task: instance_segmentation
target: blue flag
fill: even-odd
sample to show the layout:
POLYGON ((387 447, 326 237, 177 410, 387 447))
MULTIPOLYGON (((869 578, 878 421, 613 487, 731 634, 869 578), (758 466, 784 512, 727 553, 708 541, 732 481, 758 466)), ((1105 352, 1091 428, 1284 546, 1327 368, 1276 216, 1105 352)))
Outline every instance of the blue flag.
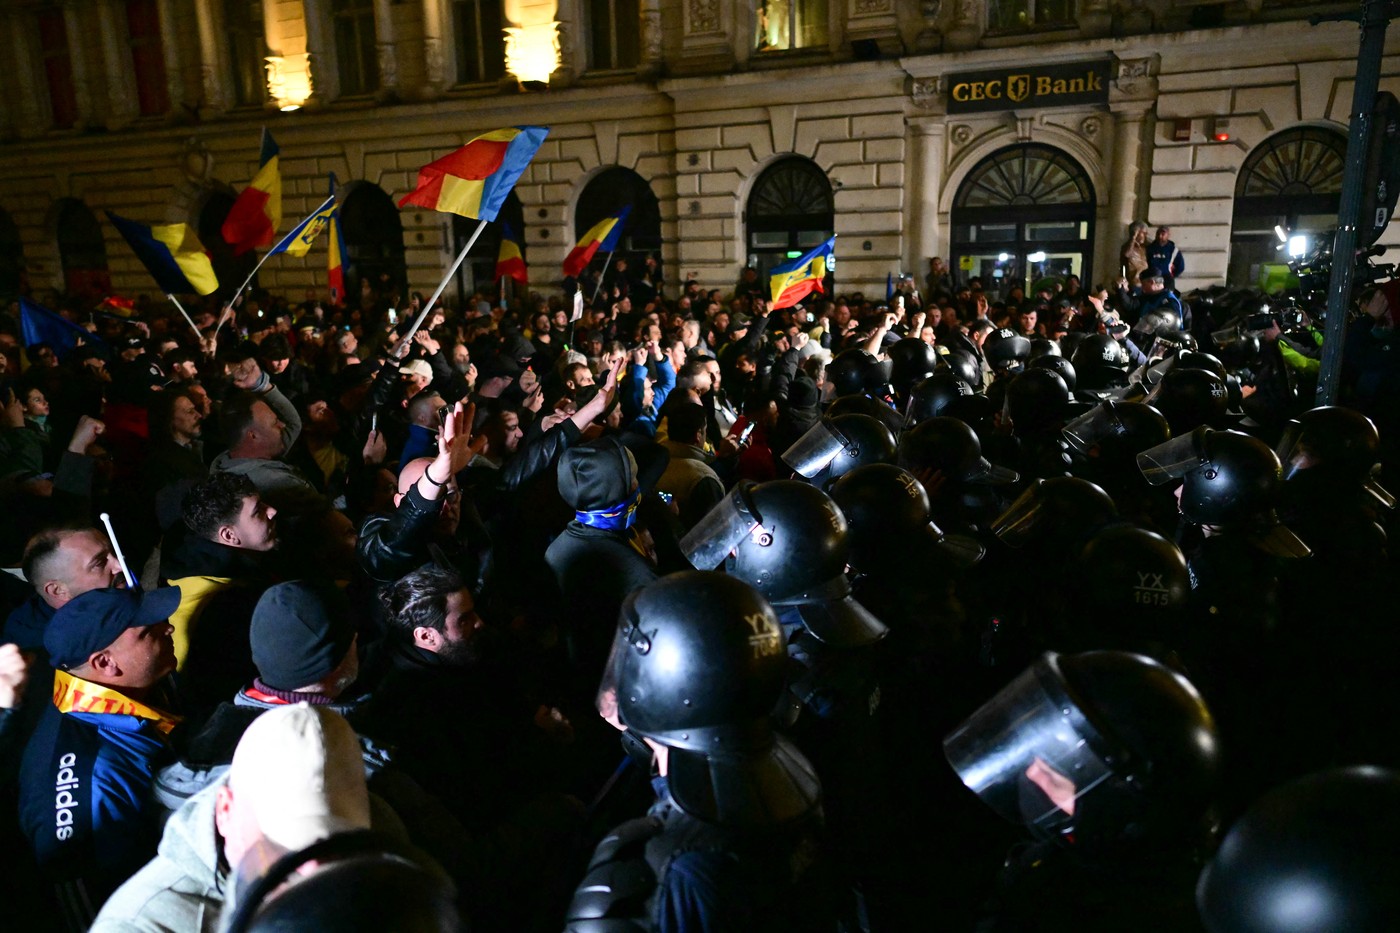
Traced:
POLYGON ((89 344, 105 345, 103 341, 80 326, 26 298, 19 298, 22 341, 27 349, 38 343, 46 343, 53 347, 60 360, 77 345, 79 338, 89 344))
POLYGON ((626 222, 631 210, 631 205, 626 205, 615 216, 616 222, 600 243, 597 251, 604 252, 611 252, 616 250, 624 230, 626 222))

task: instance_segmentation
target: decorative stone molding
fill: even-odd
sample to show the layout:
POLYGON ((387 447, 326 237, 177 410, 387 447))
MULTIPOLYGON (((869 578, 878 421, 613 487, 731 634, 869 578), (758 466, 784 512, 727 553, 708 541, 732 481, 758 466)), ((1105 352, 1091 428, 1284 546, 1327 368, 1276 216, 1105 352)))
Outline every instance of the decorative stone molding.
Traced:
POLYGON ((892 0, 854 0, 853 7, 853 14, 858 16, 887 14, 893 11, 892 0))
POLYGON ((1092 140, 1096 140, 1099 135, 1102 128, 1099 116, 1091 116, 1084 119, 1080 126, 1080 133, 1087 139, 1092 140))
POLYGON ((702 35, 722 32, 722 17, 720 0, 687 0, 685 7, 685 34, 690 35, 702 35))
POLYGON ((446 62, 444 57, 443 44, 442 39, 435 37, 425 37, 422 41, 425 66, 425 83, 431 88, 435 90, 449 86, 455 81, 445 73, 446 62))
POLYGON ((952 127, 949 138, 955 148, 966 146, 973 138, 973 131, 971 126, 966 124, 957 124, 952 127))
POLYGON ((916 78, 911 81, 909 94, 915 106, 928 109, 944 103, 944 82, 942 76, 927 78, 916 78))

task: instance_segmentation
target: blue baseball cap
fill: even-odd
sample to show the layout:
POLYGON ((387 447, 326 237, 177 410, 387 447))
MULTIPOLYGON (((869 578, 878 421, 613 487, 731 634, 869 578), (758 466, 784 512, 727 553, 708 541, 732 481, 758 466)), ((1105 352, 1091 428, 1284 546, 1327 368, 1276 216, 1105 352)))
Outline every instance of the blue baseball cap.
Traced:
POLYGON ((166 621, 177 609, 182 598, 179 587, 164 587, 145 594, 139 589, 98 589, 82 594, 58 609, 45 630, 44 645, 50 656, 50 661, 56 668, 67 669, 83 664, 94 654, 110 646, 129 628, 144 627, 166 621))

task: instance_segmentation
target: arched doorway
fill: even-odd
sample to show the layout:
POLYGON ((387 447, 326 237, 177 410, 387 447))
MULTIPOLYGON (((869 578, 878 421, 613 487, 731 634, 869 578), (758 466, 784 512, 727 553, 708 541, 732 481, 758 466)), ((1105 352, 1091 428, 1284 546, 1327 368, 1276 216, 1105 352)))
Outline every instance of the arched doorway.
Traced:
POLYGON ((1237 176, 1227 280, 1231 285, 1257 285, 1267 270, 1262 267, 1286 263, 1290 250, 1296 252, 1309 250, 1318 236, 1336 227, 1347 141, 1343 133, 1320 127, 1297 127, 1280 132, 1260 143, 1247 157, 1237 176), (1275 228, 1285 235, 1282 243, 1275 228))
POLYGON ((345 275, 348 304, 353 307, 359 303, 363 281, 370 283, 380 303, 388 300, 396 293, 403 299, 407 285, 407 276, 402 222, 393 200, 377 184, 360 181, 346 185, 346 194, 340 206, 340 217, 347 254, 345 275))
MULTIPOLYGON (((237 257, 222 235, 222 226, 236 198, 231 192, 215 191, 209 194, 198 214, 197 233, 200 241, 210 256, 212 266, 220 285, 215 294, 222 301, 228 299, 256 266, 258 258, 256 251, 248 251, 237 257)), ((257 287, 256 278, 250 285, 257 287)))
POLYGON ((7 300, 27 291, 25 276, 25 261, 23 245, 18 226, 14 222, 8 213, 0 208, 0 300, 7 300))
POLYGON ((1086 282, 1090 280, 1096 203, 1093 188, 1084 169, 1065 152, 1040 144, 1022 144, 1001 149, 977 163, 958 188, 951 213, 952 237, 951 254, 954 273, 960 283, 979 276, 988 295, 1004 296, 1017 284, 1029 294, 1041 281, 1076 275, 1086 282))
MULTIPOLYGON (((627 206, 631 207, 613 260, 626 259, 634 273, 639 273, 648 254, 655 255, 660 269, 662 239, 660 205, 648 182, 632 170, 616 166, 604 170, 590 180, 580 194, 574 213, 575 241, 601 220, 617 213, 627 206)), ((608 256, 600 251, 590 264, 596 273, 607 262, 608 256)))
MULTIPOLYGON (((528 257, 524 239, 525 228, 523 206, 513 189, 508 195, 495 221, 488 222, 469 253, 468 258, 458 269, 456 284, 459 307, 473 294, 478 292, 485 296, 499 296, 498 284, 495 279, 495 270, 505 229, 508 225, 520 246, 522 254, 528 265, 528 257)), ((466 244, 477 227, 478 220, 453 214, 453 259, 466 244)), ((512 282, 507 288, 520 287, 512 282)))
POLYGON ((789 157, 776 162, 764 170, 755 181, 747 201, 745 213, 747 264, 758 270, 760 281, 766 281, 771 268, 812 249, 831 237, 834 231, 834 198, 831 184, 826 174, 815 162, 801 157, 789 157))
POLYGON ((61 200, 57 205, 55 229, 63 277, 63 288, 69 296, 95 300, 111 293, 111 284, 102 230, 98 219, 82 201, 70 198, 61 200))

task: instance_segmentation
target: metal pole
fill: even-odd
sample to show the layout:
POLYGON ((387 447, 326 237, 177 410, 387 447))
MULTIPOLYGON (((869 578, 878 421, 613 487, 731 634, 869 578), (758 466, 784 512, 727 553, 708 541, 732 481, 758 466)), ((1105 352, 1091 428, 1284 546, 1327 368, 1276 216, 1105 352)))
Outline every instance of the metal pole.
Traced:
POLYGON ((595 303, 603 287, 603 283, 607 270, 615 251, 610 251, 605 261, 605 263, 599 277, 599 281, 591 300, 590 304, 595 303))
POLYGON ((469 239, 446 274, 442 279, 431 297, 402 339, 406 342, 411 340, 431 311, 447 286, 452 279, 474 245, 487 223, 486 219, 480 219, 478 225, 469 239))
POLYGON ((1316 399, 1318 406, 1335 404, 1340 382, 1343 348, 1355 266, 1356 248, 1372 120, 1382 62, 1385 37, 1389 21, 1389 0, 1362 0, 1360 15, 1361 37, 1350 117, 1347 152, 1342 184, 1329 287, 1326 326, 1316 399))

